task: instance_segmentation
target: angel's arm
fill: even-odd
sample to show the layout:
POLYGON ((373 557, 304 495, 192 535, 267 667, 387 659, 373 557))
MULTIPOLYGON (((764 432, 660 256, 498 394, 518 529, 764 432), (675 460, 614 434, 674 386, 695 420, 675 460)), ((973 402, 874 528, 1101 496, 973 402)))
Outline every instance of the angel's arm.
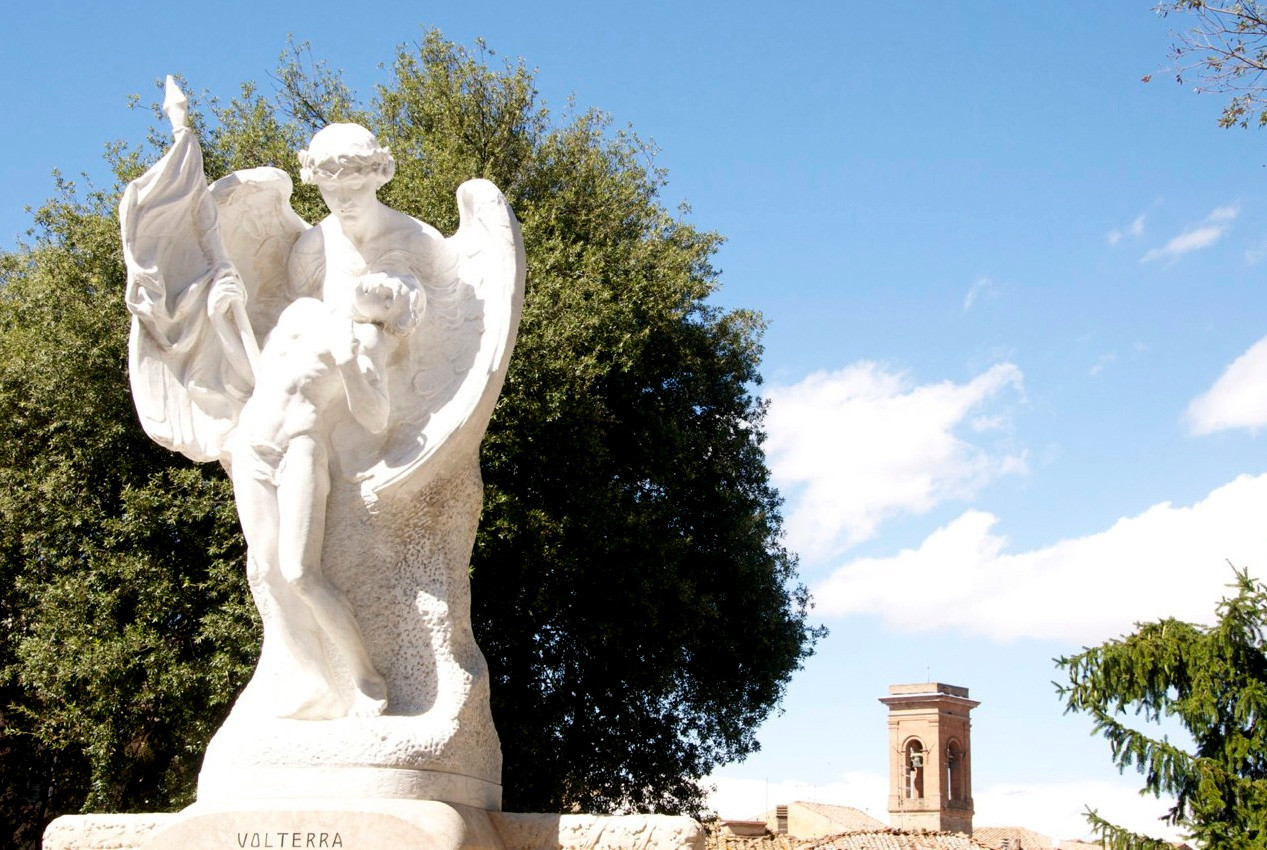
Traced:
POLYGON ((226 269, 214 282, 207 298, 207 313, 229 364, 247 381, 254 383, 255 371, 259 357, 259 349, 245 310, 246 292, 241 279, 230 269, 226 269))

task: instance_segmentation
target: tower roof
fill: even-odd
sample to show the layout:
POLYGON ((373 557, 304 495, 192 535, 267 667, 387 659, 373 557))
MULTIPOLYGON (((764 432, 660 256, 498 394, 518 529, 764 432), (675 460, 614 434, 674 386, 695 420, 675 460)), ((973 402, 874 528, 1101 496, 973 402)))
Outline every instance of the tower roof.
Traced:
POLYGON ((969 688, 941 683, 917 683, 915 684, 895 684, 889 686, 889 696, 878 699, 891 708, 906 705, 917 705, 921 703, 957 703, 971 710, 981 703, 968 698, 969 688))
POLYGON ((889 686, 889 695, 936 694, 943 694, 967 698, 969 694, 968 688, 940 683, 920 683, 916 684, 894 684, 889 686))

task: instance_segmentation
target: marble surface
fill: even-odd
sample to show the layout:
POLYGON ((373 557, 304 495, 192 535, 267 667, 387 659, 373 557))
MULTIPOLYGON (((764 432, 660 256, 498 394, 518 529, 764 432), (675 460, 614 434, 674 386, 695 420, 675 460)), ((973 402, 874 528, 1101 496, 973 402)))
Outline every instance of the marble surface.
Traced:
POLYGON ((686 817, 646 815, 611 816, 503 813, 425 801, 373 801, 357 805, 298 800, 290 808, 272 807, 227 808, 199 804, 179 814, 66 816, 55 820, 45 832, 43 850, 219 850, 223 848, 345 848, 349 850, 381 850, 385 848, 427 848, 431 850, 678 850, 704 850, 704 830, 698 822, 686 817))
POLYGON ((186 122, 184 97, 169 78, 165 110, 173 126, 173 146, 156 165, 126 188, 120 209, 132 323, 129 365, 133 395, 142 425, 154 440, 197 461, 220 461, 230 473, 248 549, 248 578, 263 624, 263 644, 256 672, 208 748, 199 781, 199 804, 282 799, 429 799, 492 810, 500 806, 500 749, 488 705, 488 670, 471 631, 468 567, 483 500, 477 451, 503 383, 522 308, 525 262, 517 221, 499 190, 486 180, 471 180, 456 190, 461 226, 451 237, 378 201, 376 193, 395 173, 392 154, 361 126, 337 123, 318 132, 300 158, 302 180, 316 184, 331 213, 312 227, 290 208, 291 178, 276 168, 242 169, 207 186, 198 139, 186 122))

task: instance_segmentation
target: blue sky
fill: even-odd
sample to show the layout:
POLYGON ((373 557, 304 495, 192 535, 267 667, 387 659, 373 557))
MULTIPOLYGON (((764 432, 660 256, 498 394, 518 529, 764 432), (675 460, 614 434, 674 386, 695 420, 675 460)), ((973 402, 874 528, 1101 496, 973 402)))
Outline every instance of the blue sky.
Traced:
POLYGON ((249 78, 264 86, 291 32, 368 97, 396 48, 431 25, 468 46, 479 35, 501 56, 525 58, 548 105, 597 106, 662 146, 658 163, 670 170, 665 202, 689 201, 694 224, 723 233, 721 305, 759 308, 769 321, 765 353, 772 469, 787 499, 788 538, 819 601, 815 615, 833 631, 789 689, 781 714, 761 729, 762 753, 717 772, 721 812, 740 817, 794 798, 859 805, 883 817, 887 744, 881 696, 890 682, 942 681, 969 687, 976 700, 973 774, 979 825, 1021 823, 1065 838, 1080 834, 1083 803, 1143 826, 1165 807, 1134 798, 1135 776, 1119 777, 1084 719, 1061 715, 1051 658, 1122 633, 1134 619, 1208 616, 1231 574, 1226 560, 1260 569, 1266 564, 1267 472, 1260 430, 1267 418, 1267 298, 1261 284, 1267 264, 1267 135, 1218 129, 1219 97, 1197 95, 1164 72, 1171 31, 1186 21, 1156 17, 1149 1, 1094 4, 940 3, 890 8, 872 3, 802 2, 780 10, 758 3, 359 4, 352 13, 322 2, 289 8, 225 1, 214 17, 149 2, 18 4, 0 31, 0 108, 10 130, 0 139, 0 245, 12 246, 52 187, 51 170, 101 176, 105 142, 141 138, 152 119, 126 102, 171 71, 226 98, 249 78))

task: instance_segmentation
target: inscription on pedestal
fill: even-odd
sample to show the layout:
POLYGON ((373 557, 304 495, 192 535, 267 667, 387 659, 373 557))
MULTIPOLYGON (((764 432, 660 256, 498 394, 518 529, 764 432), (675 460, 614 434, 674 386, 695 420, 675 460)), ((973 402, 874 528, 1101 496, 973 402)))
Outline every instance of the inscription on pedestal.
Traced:
POLYGON ((344 848, 343 840, 340 832, 298 832, 278 832, 256 831, 236 833, 237 845, 240 848, 344 848))
POLYGON ((342 850, 381 850, 385 848, 422 847, 444 849, 498 850, 502 847, 484 812, 459 811, 445 804, 417 801, 392 803, 379 801, 357 809, 342 808, 281 810, 257 809, 242 811, 185 811, 179 821, 156 832, 144 846, 145 850, 342 850))

